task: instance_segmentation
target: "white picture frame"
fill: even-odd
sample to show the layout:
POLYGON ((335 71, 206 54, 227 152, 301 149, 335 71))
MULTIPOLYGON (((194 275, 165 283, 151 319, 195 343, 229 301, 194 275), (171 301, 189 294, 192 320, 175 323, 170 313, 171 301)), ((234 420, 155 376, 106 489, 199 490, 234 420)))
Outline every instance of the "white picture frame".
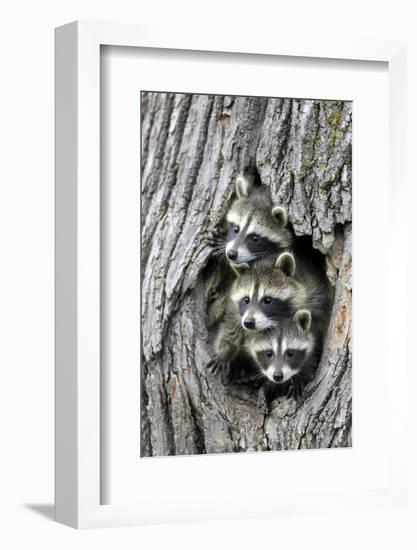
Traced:
MULTIPOLYGON (((324 58, 338 60, 381 61, 388 63, 389 76, 390 170, 390 189, 394 198, 393 219, 397 231, 406 232, 399 199, 405 187, 404 165, 405 137, 405 44, 400 42, 374 41, 328 43, 297 38, 289 42, 287 37, 249 35, 238 29, 213 35, 210 29, 193 28, 186 36, 177 34, 174 29, 109 23, 76 22, 56 29, 56 315, 56 520, 77 528, 127 525, 162 521, 152 505, 146 510, 132 504, 100 505, 100 177, 100 49, 102 45, 276 55, 300 58, 324 58)), ((336 504, 353 507, 376 504, 395 505, 404 501, 406 492, 406 478, 401 466, 406 462, 404 447, 404 424, 397 423, 395 460, 384 491, 365 490, 355 495, 322 496, 321 500, 297 486, 286 502, 286 511, 296 508, 303 511, 323 509, 336 504)), ((162 516, 168 521, 222 517, 244 517, 248 511, 236 498, 210 504, 185 517, 168 494, 162 516)), ((405 356, 397 379, 399 390, 405 387, 405 356)), ((396 307, 405 314, 405 303, 402 295, 396 307)), ((398 253, 403 260, 406 253, 405 247, 399 247, 398 253)), ((285 510, 277 504, 272 513, 280 513, 285 510)), ((405 415, 405 409, 398 414, 405 415)))

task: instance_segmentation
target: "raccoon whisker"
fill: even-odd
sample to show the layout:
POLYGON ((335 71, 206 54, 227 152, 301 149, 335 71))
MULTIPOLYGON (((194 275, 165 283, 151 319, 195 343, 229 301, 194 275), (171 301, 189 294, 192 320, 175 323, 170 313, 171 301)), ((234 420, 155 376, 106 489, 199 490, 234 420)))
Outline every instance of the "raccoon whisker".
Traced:
POLYGON ((283 326, 279 324, 274 324, 276 325, 271 325, 264 329, 265 332, 270 333, 274 332, 277 328, 278 329, 282 330, 283 326))
POLYGON ((258 253, 252 252, 254 253, 245 254, 241 254, 239 257, 239 264, 242 264, 255 261, 259 258, 262 258, 266 255, 263 253, 258 253))
POLYGON ((213 249, 220 249, 225 250, 225 244, 223 243, 217 243, 212 246, 213 249))
POLYGON ((261 331, 268 331, 277 328, 276 324, 272 325, 269 323, 261 323, 259 324, 258 324, 256 328, 257 328, 258 332, 261 331))
POLYGON ((268 250, 263 250, 265 251, 252 252, 252 255, 256 257, 259 257, 264 256, 267 251, 268 250))
POLYGON ((213 254, 211 255, 219 256, 223 256, 224 254, 224 249, 212 249, 211 253, 213 254))
POLYGON ((257 380, 264 379, 266 376, 264 372, 265 371, 261 371, 263 370, 259 368, 259 372, 256 375, 254 379, 255 381, 257 380))
POLYGON ((233 262, 233 265, 239 268, 239 267, 243 267, 248 268, 250 263, 251 265, 254 260, 255 260, 254 256, 250 255, 252 256, 241 256, 243 257, 239 259, 239 262, 233 262))
POLYGON ((287 320, 291 318, 290 316, 286 317, 280 316, 270 316, 269 319, 273 321, 278 325, 280 325, 287 320))
POLYGON ((230 318, 225 318, 225 322, 230 326, 230 331, 237 334, 239 333, 241 329, 241 325, 240 320, 229 317, 230 318))
POLYGON ((265 257, 265 254, 268 253, 268 250, 262 250, 264 251, 251 252, 251 257, 255 259, 256 258, 260 258, 265 257))
POLYGON ((221 235, 217 233, 211 233, 209 232, 205 237, 213 242, 217 241, 218 242, 226 242, 227 240, 227 236, 224 234, 221 235))
POLYGON ((213 247, 214 246, 219 245, 226 246, 226 241, 218 239, 214 239, 210 241, 210 245, 211 243, 213 247))

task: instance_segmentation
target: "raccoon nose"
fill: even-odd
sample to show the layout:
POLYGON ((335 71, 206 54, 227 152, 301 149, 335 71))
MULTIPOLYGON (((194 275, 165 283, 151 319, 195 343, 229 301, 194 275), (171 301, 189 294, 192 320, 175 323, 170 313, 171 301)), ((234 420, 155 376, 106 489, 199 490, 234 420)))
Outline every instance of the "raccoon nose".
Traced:
POLYGON ((251 329, 255 328, 255 320, 252 318, 248 318, 250 319, 245 319, 243 323, 245 328, 251 329))
POLYGON ((228 259, 232 260, 233 261, 237 259, 238 255, 237 251, 236 251, 232 249, 228 251, 227 254, 228 259))
POLYGON ((282 372, 275 372, 273 375, 273 377, 274 381, 279 382, 281 382, 283 380, 283 376, 284 377, 282 372))

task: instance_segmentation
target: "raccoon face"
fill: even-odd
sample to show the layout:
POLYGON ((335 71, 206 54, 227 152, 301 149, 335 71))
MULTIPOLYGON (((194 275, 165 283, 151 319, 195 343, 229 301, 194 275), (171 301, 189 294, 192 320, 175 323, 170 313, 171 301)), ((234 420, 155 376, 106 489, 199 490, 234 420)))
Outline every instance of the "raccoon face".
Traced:
POLYGON ((251 187, 245 177, 241 176, 237 179, 236 188, 237 200, 233 203, 227 215, 228 228, 225 253, 228 260, 234 267, 245 264, 266 256, 288 246, 292 243, 292 235, 286 227, 287 223, 286 211, 280 206, 272 204, 269 189, 263 185, 257 188, 251 187))
POLYGON ((254 289, 253 293, 249 293, 239 300, 239 311, 241 318, 242 327, 246 330, 255 332, 264 331, 277 325, 279 321, 290 315, 292 308, 289 300, 282 299, 278 296, 274 296, 272 292, 264 292, 254 289))
POLYGON ((293 278, 295 271, 295 260, 291 253, 281 253, 275 263, 268 261, 258 262, 252 269, 244 271, 238 278, 233 285, 231 297, 240 314, 242 327, 247 331, 254 332, 264 331, 279 325, 284 320, 292 316, 298 305, 304 301, 304 290, 298 282, 293 278))
POLYGON ((314 340, 310 331, 311 323, 311 313, 307 310, 298 310, 293 317, 285 322, 283 326, 272 332, 261 335, 251 341, 249 345, 250 352, 262 373, 269 381, 278 384, 284 383, 300 372, 313 350, 314 344, 314 340))

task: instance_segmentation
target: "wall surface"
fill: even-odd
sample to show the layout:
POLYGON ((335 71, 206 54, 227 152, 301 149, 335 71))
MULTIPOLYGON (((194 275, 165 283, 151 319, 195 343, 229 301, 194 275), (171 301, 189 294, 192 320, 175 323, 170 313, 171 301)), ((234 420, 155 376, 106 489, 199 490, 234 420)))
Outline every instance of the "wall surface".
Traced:
MULTIPOLYGON (((417 150, 415 130, 417 86, 417 43, 412 2, 355 1, 338 5, 333 1, 282 3, 213 0, 209 3, 155 1, 147 3, 135 1, 74 0, 70 2, 16 0, 2 5, 0 21, 1 33, 0 137, 1 141, 0 184, 1 263, 0 276, 0 361, 2 377, 0 387, 0 406, 2 451, 0 455, 1 518, 0 545, 8 549, 31 547, 56 548, 113 548, 117 545, 126 548, 150 545, 154 548, 194 548, 261 547, 276 539, 283 546, 318 548, 343 548, 362 547, 369 543, 382 549, 396 547, 404 549, 416 547, 415 533, 412 529, 416 513, 415 509, 372 512, 367 516, 340 517, 336 510, 331 518, 312 515, 308 517, 282 517, 275 520, 120 529, 79 533, 52 522, 53 478, 53 28, 72 20, 83 19, 177 24, 178 31, 202 20, 214 27, 220 22, 247 27, 248 33, 265 32, 326 34, 329 39, 341 33, 352 33, 352 37, 388 37, 408 39, 409 155, 408 165, 411 184, 415 172, 412 152, 417 150)), ((409 219, 414 219, 415 189, 410 184, 409 219)), ((415 260, 410 253, 410 281, 415 280, 415 260)), ((410 399, 417 376, 410 371, 410 399)), ((410 453, 416 453, 414 438, 410 437, 410 453)), ((415 475, 411 472, 414 492, 416 496, 415 475)), ((410 305, 415 299, 415 292, 410 298, 410 305)))

